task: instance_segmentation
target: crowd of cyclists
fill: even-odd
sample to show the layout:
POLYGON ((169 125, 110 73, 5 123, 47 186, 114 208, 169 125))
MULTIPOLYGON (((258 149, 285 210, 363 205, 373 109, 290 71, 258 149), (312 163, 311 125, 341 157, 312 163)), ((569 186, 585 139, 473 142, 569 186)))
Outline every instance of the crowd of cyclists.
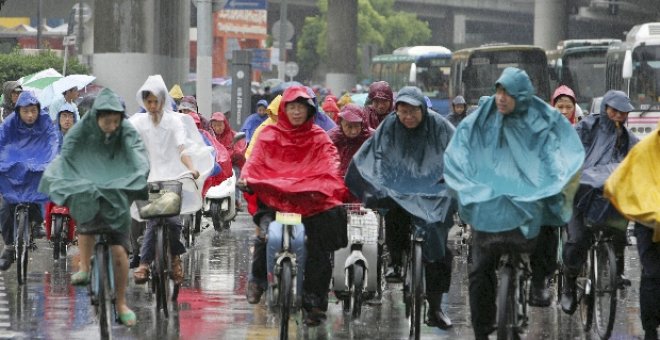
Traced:
MULTIPOLYGON (((476 339, 486 339, 495 327, 498 249, 488 246, 497 238, 513 242, 536 240, 530 255, 531 278, 529 305, 545 308, 551 304, 550 281, 557 268, 558 232, 567 231, 562 256, 564 283, 560 306, 569 315, 577 310, 576 279, 586 259, 591 237, 587 223, 606 224, 614 217, 634 221, 642 270, 640 293, 641 317, 646 339, 656 339, 660 315, 660 272, 657 230, 657 195, 645 197, 644 204, 625 204, 637 193, 617 188, 630 183, 632 175, 653 177, 651 160, 640 156, 633 163, 626 156, 637 155, 638 140, 625 126, 627 114, 634 109, 625 93, 612 90, 604 94, 600 111, 582 117, 572 90, 565 86, 557 88, 549 104, 535 96, 531 80, 524 71, 509 66, 493 85, 494 96, 482 97, 477 107, 469 108, 461 95, 453 99, 449 117, 435 112, 419 88, 408 86, 394 94, 388 83, 380 81, 372 83, 364 107, 329 94, 322 101, 311 88, 293 84, 276 97, 257 102, 257 111, 243 126, 247 139, 238 142, 224 112, 213 113, 208 120, 198 111, 195 99, 168 90, 161 76, 150 76, 135 95, 142 112, 127 114, 123 100, 108 88, 99 93, 88 112, 81 112, 68 100, 47 112, 31 91, 24 91, 14 82, 5 85, 4 120, 0 126, 0 221, 5 248, 0 256, 0 270, 6 270, 14 263, 14 208, 19 204, 30 203, 30 220, 39 227, 53 204, 67 206, 74 221, 81 255, 79 270, 70 277, 73 285, 88 284, 94 234, 106 233, 113 250, 119 321, 129 327, 138 322, 125 297, 130 266, 136 284, 146 283, 154 256, 154 221, 142 222, 131 207, 134 200, 146 199, 148 182, 175 180, 183 181, 182 214, 198 211, 205 191, 236 173, 256 230, 246 301, 256 305, 268 286, 265 236, 276 211, 301 214, 306 234, 306 253, 302 295, 303 321, 308 326, 320 325, 326 317, 334 251, 347 246, 347 214, 343 203, 359 203, 384 214, 389 264, 385 277, 400 278, 411 233, 423 236, 423 261, 426 275, 427 325, 444 329, 452 327, 450 316, 442 308, 443 295, 450 290, 453 256, 447 241, 456 214, 474 230, 469 278, 470 313, 476 339)), ((187 250, 180 240, 182 223, 179 216, 168 218, 173 280, 179 284, 185 279, 180 256, 187 250)), ((612 230, 617 257, 618 287, 630 285, 623 268, 626 228, 612 230)), ((657 129, 639 146, 658 154, 657 129)))

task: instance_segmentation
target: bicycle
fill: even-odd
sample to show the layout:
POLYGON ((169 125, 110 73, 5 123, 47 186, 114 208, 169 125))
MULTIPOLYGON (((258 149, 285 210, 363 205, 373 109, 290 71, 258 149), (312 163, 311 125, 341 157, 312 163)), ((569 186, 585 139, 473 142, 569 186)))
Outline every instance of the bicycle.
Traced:
POLYGON ((67 246, 73 242, 73 240, 69 238, 69 230, 71 218, 69 214, 69 209, 65 206, 54 205, 51 210, 52 217, 51 237, 51 241, 53 245, 53 259, 57 260, 61 257, 66 257, 67 251, 67 246))
POLYGON ((407 318, 409 318, 410 328, 409 337, 419 340, 421 335, 421 323, 424 313, 426 313, 425 294, 425 278, 423 261, 422 256, 422 248, 424 241, 421 229, 413 225, 410 240, 410 247, 404 255, 405 259, 404 284, 404 293, 405 313, 407 318))
POLYGON ((344 312, 351 312, 352 319, 360 318, 362 303, 368 295, 377 293, 380 282, 377 276, 380 272, 378 268, 380 263, 378 248, 379 218, 374 211, 364 208, 359 204, 343 204, 347 211, 348 223, 348 246, 334 252, 334 259, 332 283, 335 294, 342 302, 344 312))
POLYGON ((34 232, 29 219, 29 207, 34 203, 18 203, 15 209, 14 236, 15 258, 19 285, 25 284, 27 281, 28 251, 37 249, 36 243, 34 241, 34 232))
POLYGON ((601 339, 609 339, 613 328, 617 301, 617 266, 611 232, 606 227, 586 225, 592 228, 592 242, 588 252, 587 260, 576 280, 576 293, 578 297, 582 327, 585 332, 590 332, 595 318, 596 330, 601 339))
POLYGON ((88 285, 88 293, 90 297, 100 324, 100 334, 102 339, 112 339, 112 320, 118 321, 115 304, 116 298, 112 252, 108 243, 106 234, 99 234, 91 261, 90 279, 88 285))
POLYGON ((268 303, 271 308, 278 307, 280 319, 279 328, 279 339, 288 339, 288 325, 290 316, 300 305, 301 297, 298 293, 302 291, 302 283, 305 259, 305 231, 301 215, 293 213, 276 212, 275 221, 271 222, 268 229, 267 244, 268 291, 268 303))
POLYGON ((180 215, 181 208, 181 201, 182 183, 178 181, 149 182, 149 199, 146 201, 136 201, 139 214, 141 219, 154 219, 158 222, 154 225, 156 237, 155 246, 155 255, 154 260, 151 264, 150 277, 150 282, 152 291, 156 296, 156 310, 157 314, 162 308, 165 317, 169 317, 168 300, 176 301, 178 296, 179 284, 174 283, 173 288, 170 286, 169 282, 172 271, 169 228, 166 218, 180 215))
POLYGON ((182 234, 186 248, 190 248, 195 242, 196 233, 195 229, 197 224, 197 213, 192 214, 188 214, 182 215, 182 223, 183 225, 182 234))
POLYGON ((468 224, 463 221, 460 216, 458 212, 453 215, 455 226, 456 224, 459 228, 458 234, 460 243, 458 248, 461 254, 465 253, 467 263, 472 264, 472 248, 471 250, 472 242, 472 227, 468 224))

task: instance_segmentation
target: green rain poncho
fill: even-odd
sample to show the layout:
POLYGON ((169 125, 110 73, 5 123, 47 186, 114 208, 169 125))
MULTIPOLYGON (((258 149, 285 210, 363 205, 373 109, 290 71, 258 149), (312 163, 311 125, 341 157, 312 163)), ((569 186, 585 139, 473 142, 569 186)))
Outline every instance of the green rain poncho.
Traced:
POLYGON ((60 155, 46 169, 39 186, 39 190, 47 194, 53 202, 59 205, 65 205, 70 209, 70 213, 79 224, 79 231, 83 233, 93 233, 106 230, 80 229, 80 225, 89 228, 86 224, 92 221, 97 214, 115 231, 128 232, 131 217, 129 207, 134 199, 147 199, 147 178, 149 171, 149 166, 146 149, 136 130, 126 119, 122 120, 120 128, 107 137, 98 126, 97 115, 99 111, 114 111, 123 112, 124 108, 118 96, 109 89, 104 89, 97 97, 89 113, 66 134, 60 155))

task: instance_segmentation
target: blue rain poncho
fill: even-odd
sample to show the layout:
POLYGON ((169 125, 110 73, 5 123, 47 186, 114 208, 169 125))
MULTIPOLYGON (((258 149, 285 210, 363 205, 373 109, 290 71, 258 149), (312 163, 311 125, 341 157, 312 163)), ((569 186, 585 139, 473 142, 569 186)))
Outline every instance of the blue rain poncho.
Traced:
POLYGON ((20 107, 35 105, 40 106, 38 99, 31 91, 23 91, 19 97, 14 112, 8 116, 0 127, 0 193, 8 203, 12 204, 25 202, 42 203, 47 201, 47 196, 37 191, 39 182, 46 167, 55 157, 58 152, 58 133, 56 128, 46 111, 40 109, 37 120, 31 125, 25 124, 21 119, 19 113, 20 107))
POLYGON ((429 261, 434 261, 443 256, 447 231, 453 224, 452 214, 455 206, 443 178, 443 154, 454 132, 453 126, 439 114, 429 110, 420 90, 412 87, 403 87, 398 94, 397 101, 408 100, 403 98, 413 98, 414 105, 422 107, 422 122, 416 128, 408 129, 400 121, 395 112, 388 115, 382 122, 371 138, 366 141, 353 157, 346 174, 345 181, 350 191, 369 208, 392 208, 394 203, 410 214, 414 225, 420 228, 425 233, 424 258, 429 261))
POLYGON ((524 71, 514 68, 506 68, 497 82, 515 99, 515 107, 512 113, 504 115, 497 111, 495 96, 490 97, 472 113, 466 117, 458 127, 445 155, 445 176, 447 184, 457 195, 461 217, 478 231, 491 232, 509 231, 518 228, 528 238, 536 237, 542 225, 558 226, 565 224, 571 217, 573 200, 584 158, 584 150, 575 131, 565 118, 542 100, 535 96, 531 81, 524 71))

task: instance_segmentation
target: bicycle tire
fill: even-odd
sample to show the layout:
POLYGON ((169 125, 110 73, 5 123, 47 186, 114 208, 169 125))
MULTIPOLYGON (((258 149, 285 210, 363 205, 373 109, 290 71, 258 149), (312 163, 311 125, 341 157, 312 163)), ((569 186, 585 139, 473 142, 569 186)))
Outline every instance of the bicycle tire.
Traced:
POLYGON ((617 302, 617 278, 616 257, 611 242, 603 242, 598 245, 595 252, 596 260, 594 264, 595 281, 594 284, 595 291, 594 298, 594 313, 596 330, 601 339, 609 339, 613 328, 617 302))
POLYGON ((423 281, 423 271, 421 242, 413 242, 412 266, 412 281, 411 302, 412 300, 411 316, 410 320, 411 324, 410 336, 417 340, 419 340, 421 336, 422 306, 424 302, 423 281))
POLYGON ((590 283, 589 293, 585 293, 586 287, 583 286, 587 283, 578 283, 578 286, 583 285, 577 288, 582 291, 582 296, 578 296, 580 302, 579 306, 580 312, 580 317, 582 328, 584 332, 590 332, 593 320, 594 296, 594 290, 593 286, 594 278, 592 267, 592 251, 590 248, 588 257, 584 265, 580 277, 587 279, 590 283))
POLYGON ((193 245, 193 239, 194 231, 193 233, 194 224, 194 220, 193 215, 189 214, 185 214, 187 215, 183 215, 182 219, 183 225, 183 233, 185 241, 185 247, 188 248, 193 245))
POLYGON ((515 286, 514 269, 507 265, 503 265, 499 271, 499 283, 497 291, 497 340, 511 340, 516 338, 516 325, 515 286))
POLYGON ((110 284, 110 279, 108 276, 108 263, 106 257, 107 253, 103 245, 97 245, 95 253, 96 263, 98 266, 98 290, 97 294, 98 304, 97 308, 100 327, 100 331, 101 339, 110 339, 112 336, 111 332, 112 323, 111 319, 112 313, 112 302, 110 284))
POLYGON ((280 317, 279 338, 282 340, 288 339, 288 325, 292 304, 293 284, 293 280, 291 264, 289 260, 282 261, 279 282, 280 294, 279 292, 280 302, 279 310, 280 312, 280 317))
POLYGON ((53 245, 53 260, 59 260, 61 252, 61 248, 64 241, 62 237, 63 221, 63 217, 57 214, 53 215, 53 219, 51 231, 51 238, 53 245))
POLYGON ((359 318, 361 315, 361 311, 363 300, 363 295, 364 279, 366 271, 363 263, 357 263, 352 266, 353 273, 351 282, 352 284, 352 318, 355 319, 359 318))
POLYGON ((29 223, 28 214, 27 209, 21 209, 17 215, 16 218, 18 225, 15 236, 16 242, 16 262, 18 281, 19 285, 25 284, 27 280, 27 271, 28 253, 30 236, 28 231, 29 223))
POLYGON ((169 286, 167 264, 166 259, 167 255, 166 250, 166 241, 165 228, 169 227, 165 225, 157 226, 156 237, 156 254, 155 259, 156 269, 155 278, 156 298, 157 302, 156 306, 157 312, 162 308, 165 317, 169 317, 168 305, 167 288, 169 286))
MULTIPOLYGON (((195 225, 194 234, 197 234, 201 232, 202 213, 202 210, 200 210, 195 213, 195 225)), ((195 235, 193 235, 193 238, 195 238, 195 235)))
POLYGON ((223 224, 220 218, 220 204, 218 201, 214 200, 210 203, 210 208, 212 223, 213 224, 214 230, 219 232, 223 230, 223 224))

